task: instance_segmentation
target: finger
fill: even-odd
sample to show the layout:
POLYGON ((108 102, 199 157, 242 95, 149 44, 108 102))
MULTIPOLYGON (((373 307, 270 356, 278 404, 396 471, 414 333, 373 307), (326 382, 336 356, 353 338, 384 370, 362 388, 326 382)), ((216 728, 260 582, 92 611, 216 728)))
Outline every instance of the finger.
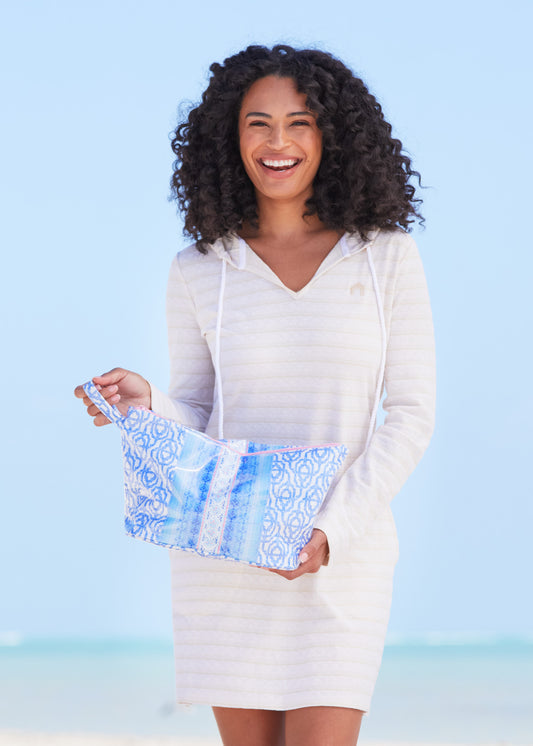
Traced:
POLYGON ((118 368, 113 368, 113 369, 99 376, 95 376, 92 380, 96 385, 107 386, 118 383, 124 378, 127 373, 126 369, 118 368))
POLYGON ((110 420, 109 420, 100 412, 97 413, 93 420, 94 425, 99 427, 105 425, 110 424, 110 420))
POLYGON ((300 564, 295 570, 289 571, 270 568, 270 571, 283 577, 288 580, 292 580, 306 573, 316 573, 321 567, 318 556, 317 558, 311 559, 306 562, 300 564))
POLYGON ((318 547, 316 546, 311 541, 303 547, 298 557, 300 564, 304 564, 313 559, 314 556, 318 550, 318 547))
POLYGON ((319 567, 315 567, 313 563, 308 563, 299 566, 296 570, 291 571, 287 571, 272 569, 270 571, 288 580, 293 580, 305 574, 310 573, 314 573, 318 572, 319 567))
POLYGON ((324 546, 328 543, 326 534, 320 529, 314 528, 309 543, 310 544, 318 548, 324 546))
POLYGON ((97 407, 98 406, 91 403, 87 407, 87 411, 89 415, 93 417, 98 415, 102 411, 97 407))
POLYGON ((303 564, 315 556, 315 554, 323 549, 325 554, 327 554, 328 548, 328 544, 326 534, 319 529, 313 529, 311 537, 308 543, 301 549, 299 556, 299 561, 303 564))
MULTIPOLYGON (((116 404, 120 400, 120 396, 117 392, 118 387, 115 385, 106 389, 102 389, 99 393, 101 393, 103 397, 107 401, 112 404, 116 404)), ((92 399, 84 395, 83 402, 85 406, 90 407, 92 403, 92 399)))
MULTIPOLYGON (((118 392, 118 385, 112 384, 103 389, 103 384, 98 384, 97 387, 100 393, 106 398, 112 393, 118 392)), ((85 391, 82 385, 78 385, 74 391, 74 395, 78 398, 88 399, 85 391)), ((96 379, 100 379, 104 377, 96 377, 92 379, 94 383, 96 379)))
POLYGON ((118 396, 119 399, 121 397, 118 395, 119 387, 117 384, 113 384, 105 387, 99 387, 99 392, 103 398, 109 401, 115 396, 118 396))

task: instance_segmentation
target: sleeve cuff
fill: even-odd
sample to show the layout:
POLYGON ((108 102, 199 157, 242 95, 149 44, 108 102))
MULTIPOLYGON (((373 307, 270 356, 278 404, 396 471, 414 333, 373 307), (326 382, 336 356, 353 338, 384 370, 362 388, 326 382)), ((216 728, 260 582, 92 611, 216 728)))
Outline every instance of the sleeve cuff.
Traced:
POLYGON ((176 409, 171 399, 167 395, 162 392, 149 381, 151 392, 151 410, 156 414, 165 418, 175 420, 177 419, 177 414, 176 409))

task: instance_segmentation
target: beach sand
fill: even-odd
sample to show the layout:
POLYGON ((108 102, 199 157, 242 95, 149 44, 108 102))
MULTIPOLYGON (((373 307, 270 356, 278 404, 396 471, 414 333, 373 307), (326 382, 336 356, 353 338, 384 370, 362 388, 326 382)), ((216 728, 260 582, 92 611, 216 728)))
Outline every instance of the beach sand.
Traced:
MULTIPOLYGON (((0 731, 0 746, 221 746, 220 740, 171 737, 149 737, 106 735, 83 733, 44 733, 16 731, 0 731)), ((473 746, 475 744, 444 743, 410 742, 370 741, 362 739, 359 746, 473 746)), ((506 741, 496 742, 477 742, 475 746, 533 746, 533 744, 519 744, 506 741)))
POLYGON ((0 731, 0 746, 220 746, 219 740, 170 737, 149 737, 110 735, 87 733, 47 733, 15 731, 0 731))

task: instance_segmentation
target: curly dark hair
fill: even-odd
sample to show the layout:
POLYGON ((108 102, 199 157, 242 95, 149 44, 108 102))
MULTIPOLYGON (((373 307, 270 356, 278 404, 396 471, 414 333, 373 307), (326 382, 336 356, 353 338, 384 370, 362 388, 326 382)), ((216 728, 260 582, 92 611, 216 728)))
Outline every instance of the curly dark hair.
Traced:
POLYGON ((172 134, 171 148, 176 156, 173 166, 170 199, 175 199, 185 216, 184 233, 195 239, 199 250, 205 253, 207 244, 228 233, 237 231, 245 221, 258 228, 258 218, 254 188, 244 169, 239 150, 238 119, 243 97, 255 81, 269 75, 292 78, 299 93, 307 95, 307 107, 315 113, 317 124, 322 133, 322 159, 313 183, 313 196, 306 202, 304 215, 316 215, 328 228, 365 234, 375 228, 391 229, 400 226, 408 231, 415 218, 423 219, 416 208, 421 199, 415 197, 415 187, 408 182, 412 176, 421 177, 411 166, 411 160, 402 150, 402 143, 391 136, 392 127, 384 118, 381 106, 363 83, 342 62, 325 52, 311 49, 297 50, 287 45, 276 45, 272 49, 254 45, 226 59, 223 64, 214 63, 209 67, 212 75, 199 105, 189 112, 187 121, 179 125, 172 134))

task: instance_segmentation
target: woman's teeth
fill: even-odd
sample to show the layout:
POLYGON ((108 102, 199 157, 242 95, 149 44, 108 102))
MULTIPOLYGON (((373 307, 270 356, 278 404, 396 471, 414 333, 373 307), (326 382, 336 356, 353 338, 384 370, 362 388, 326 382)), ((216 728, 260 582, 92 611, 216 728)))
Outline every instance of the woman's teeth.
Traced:
POLYGON ((293 167, 298 163, 298 159, 289 159, 279 160, 265 159, 261 159, 261 163, 266 167, 278 171, 282 170, 286 170, 293 167))

